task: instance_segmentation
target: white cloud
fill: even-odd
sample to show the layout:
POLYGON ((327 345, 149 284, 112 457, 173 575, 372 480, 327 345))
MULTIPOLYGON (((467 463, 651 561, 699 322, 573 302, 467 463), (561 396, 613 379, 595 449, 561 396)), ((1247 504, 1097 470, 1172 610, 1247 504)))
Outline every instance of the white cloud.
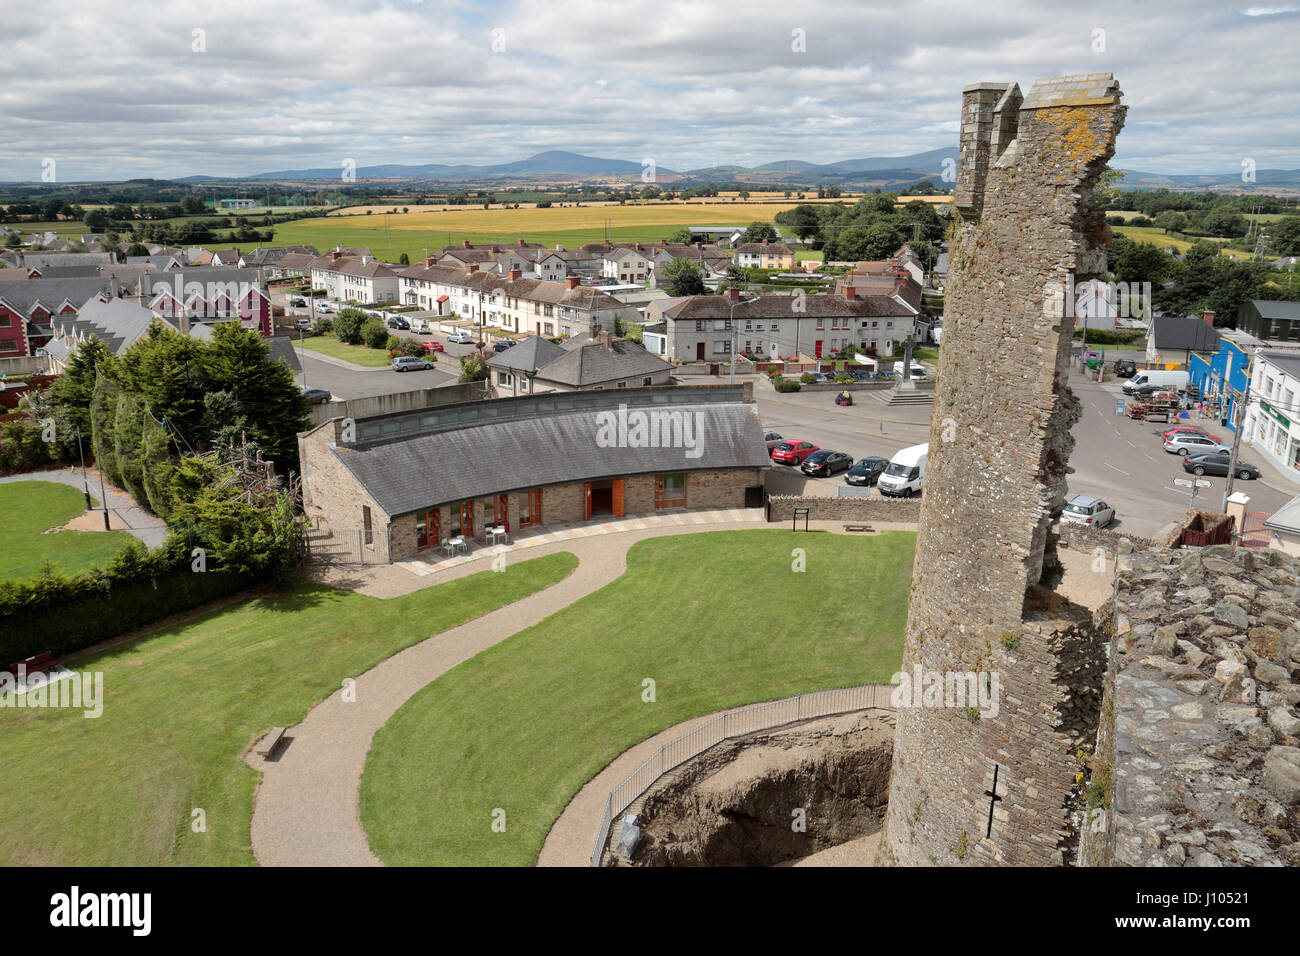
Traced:
POLYGON ((336 165, 346 156, 360 163, 494 163, 553 147, 638 161, 644 153, 675 169, 793 159, 824 163, 865 155, 896 155, 955 144, 960 89, 979 80, 1016 80, 1026 89, 1037 76, 1110 70, 1120 79, 1130 110, 1116 164, 1171 173, 1234 171, 1246 155, 1263 167, 1300 167, 1300 124, 1292 101, 1297 69, 1288 43, 1278 41, 1276 17, 1297 12, 1297 6, 1227 8, 1210 0, 1194 0, 1160 11, 1113 1, 1082 6, 1070 0, 990 5, 920 0, 911 4, 753 0, 742 8, 684 0, 516 0, 488 5, 446 0, 233 0, 150 4, 66 0, 43 7, 40 18, 9 18, 0 66, 0 179, 38 179, 42 157, 56 157, 62 179, 248 174, 277 169, 336 165), (792 49, 793 30, 803 30, 805 53, 792 49), (1105 31, 1106 53, 1092 52, 1098 29, 1105 31), (205 50, 194 51, 194 30, 204 30, 205 50))

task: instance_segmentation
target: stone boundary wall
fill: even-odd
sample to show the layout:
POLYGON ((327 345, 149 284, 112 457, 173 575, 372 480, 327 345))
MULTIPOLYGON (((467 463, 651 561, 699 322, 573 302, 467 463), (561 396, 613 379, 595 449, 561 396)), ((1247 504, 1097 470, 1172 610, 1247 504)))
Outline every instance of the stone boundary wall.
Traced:
POLYGON ((827 520, 832 521, 873 521, 916 524, 919 520, 921 502, 920 498, 894 499, 879 497, 856 497, 788 496, 768 496, 767 513, 769 522, 790 521, 794 515, 794 509, 806 507, 810 509, 809 517, 811 521, 827 520))
POLYGON ((1157 547, 1153 540, 1125 533, 1119 530, 1103 529, 1084 525, 1063 522, 1057 525, 1058 546, 1069 550, 1085 552, 1100 548, 1112 554, 1120 550, 1120 542, 1127 540, 1131 548, 1157 547))
POLYGON ((358 420, 399 412, 410 411, 450 404, 484 399, 484 381, 453 384, 310 406, 311 426, 315 427, 333 418, 350 418, 358 420))

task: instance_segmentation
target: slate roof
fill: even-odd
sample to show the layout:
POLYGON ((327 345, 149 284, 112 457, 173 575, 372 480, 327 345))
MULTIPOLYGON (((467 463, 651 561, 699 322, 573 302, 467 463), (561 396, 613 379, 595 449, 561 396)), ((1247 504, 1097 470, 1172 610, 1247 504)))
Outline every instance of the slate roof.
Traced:
POLYGON ((1251 300, 1252 304, 1263 318, 1272 319, 1300 319, 1300 301, 1262 300, 1251 300))
POLYGON ((1261 354, 1261 358, 1265 360, 1271 365, 1293 378, 1300 379, 1300 354, 1267 351, 1261 354))
POLYGON ((120 354, 146 333, 152 322, 158 321, 151 311, 124 299, 111 299, 105 303, 94 299, 85 304, 74 319, 54 317, 53 322, 57 334, 61 336, 80 332, 101 339, 114 354, 120 354))
MULTIPOLYGON (((335 445, 331 450, 390 517, 444 504, 511 491, 611 477, 702 470, 771 467, 756 407, 753 403, 701 401, 693 404, 652 405, 641 399, 650 389, 586 394, 607 396, 609 401, 575 410, 472 425, 368 445, 335 445), (600 426, 599 411, 616 412, 620 403, 632 410, 682 412, 697 430, 699 457, 689 458, 684 447, 653 448, 601 447, 596 440, 600 426)), ((516 399, 499 399, 484 404, 500 409, 516 399)))
POLYGON ((909 305, 890 296, 870 295, 849 300, 840 295, 825 293, 808 295, 803 298, 804 310, 798 313, 793 312, 795 297, 781 294, 761 294, 747 299, 742 297, 732 310, 729 297, 720 295, 693 296, 662 310, 663 315, 677 321, 704 319, 726 319, 734 316, 737 321, 750 318, 859 317, 912 317, 916 311, 909 305))
POLYGON ((1300 495, 1289 501, 1263 522, 1265 528, 1300 534, 1300 495))
POLYGON ((612 338, 606 345, 597 337, 568 350, 551 362, 538 370, 535 378, 577 388, 586 388, 598 384, 652 375, 674 367, 670 364, 645 350, 641 344, 624 339, 612 338))
POLYGON ((32 279, 0 283, 0 298, 18 313, 29 315, 33 307, 38 304, 56 312, 66 302, 79 309, 89 300, 101 292, 111 294, 111 278, 100 277, 56 279, 32 279))
POLYGON ((1154 316, 1152 324, 1152 334, 1157 350, 1185 350, 1201 352, 1212 352, 1217 351, 1221 333, 1200 318, 1196 317, 1164 316, 1154 316))
POLYGON ((532 374, 565 353, 564 347, 536 335, 530 336, 503 352, 492 355, 486 363, 489 368, 523 372, 532 374))

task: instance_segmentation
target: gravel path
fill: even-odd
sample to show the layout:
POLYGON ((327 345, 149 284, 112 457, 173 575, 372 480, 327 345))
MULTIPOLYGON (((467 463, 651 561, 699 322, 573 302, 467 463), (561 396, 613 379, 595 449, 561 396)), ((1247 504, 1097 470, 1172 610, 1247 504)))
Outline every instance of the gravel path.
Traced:
MULTIPOLYGON (((265 762, 250 750, 244 760, 263 774, 253 813, 251 833, 254 852, 259 864, 290 866, 370 866, 382 864, 371 851, 359 818, 358 786, 373 736, 408 698, 449 669, 613 581, 625 571, 627 549, 638 540, 667 535, 771 527, 758 520, 700 525, 674 525, 637 531, 607 532, 527 549, 527 558, 565 550, 579 557, 579 565, 567 578, 551 587, 404 650, 362 675, 339 675, 339 679, 354 677, 353 702, 344 701, 342 689, 314 707, 302 723, 290 729, 276 759, 265 762)), ((491 554, 424 580, 425 587, 490 568, 491 554)), ((589 846, 593 830, 584 836, 589 846)))
MULTIPOLYGON (((101 504, 96 510, 74 518, 67 527, 87 531, 102 530, 102 497, 106 497, 110 519, 110 529, 126 531, 150 547, 160 546, 166 535, 166 525, 162 520, 138 507, 130 496, 106 483, 101 497, 100 476, 96 469, 90 467, 87 471, 92 499, 101 504)), ((33 472, 1 478, 0 483, 20 481, 45 481, 69 485, 81 492, 84 488, 80 470, 66 469, 61 470, 33 472)))

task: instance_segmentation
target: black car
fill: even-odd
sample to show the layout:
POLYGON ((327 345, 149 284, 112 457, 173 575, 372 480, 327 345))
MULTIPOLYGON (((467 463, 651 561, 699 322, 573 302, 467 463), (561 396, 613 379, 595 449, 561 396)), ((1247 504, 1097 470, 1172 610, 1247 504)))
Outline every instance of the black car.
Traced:
POLYGON ((1157 392, 1172 392, 1177 391, 1167 386, 1147 384, 1135 388, 1128 392, 1130 397, 1140 398, 1151 395, 1157 392))
MULTIPOLYGON (((1184 470, 1195 475, 1227 476, 1231 460, 1229 454, 1219 453, 1205 453, 1207 454, 1190 455, 1185 458, 1183 464, 1184 470)), ((1237 478, 1243 480, 1254 480, 1260 477, 1260 470, 1252 464, 1238 460, 1234 472, 1237 478)))
POLYGON ((1137 368, 1134 361, 1126 359, 1118 359, 1114 362, 1113 369, 1117 377, 1128 379, 1135 377, 1137 373, 1137 368))
POLYGON ((387 321, 387 325, 389 329, 410 330, 410 323, 402 317, 394 315, 389 317, 387 321))
POLYGON ((495 352, 500 353, 505 351, 512 347, 515 343, 509 340, 502 340, 493 344, 493 348, 495 352))
POLYGON ((877 457, 868 457, 862 459, 847 470, 845 477, 845 482, 850 485, 871 486, 876 484, 877 480, 889 464, 889 460, 877 457))
POLYGON ((839 471, 846 471, 853 466, 853 459, 848 454, 825 450, 820 450, 808 456, 801 465, 801 470, 806 474, 813 476, 827 476, 832 475, 839 471))

